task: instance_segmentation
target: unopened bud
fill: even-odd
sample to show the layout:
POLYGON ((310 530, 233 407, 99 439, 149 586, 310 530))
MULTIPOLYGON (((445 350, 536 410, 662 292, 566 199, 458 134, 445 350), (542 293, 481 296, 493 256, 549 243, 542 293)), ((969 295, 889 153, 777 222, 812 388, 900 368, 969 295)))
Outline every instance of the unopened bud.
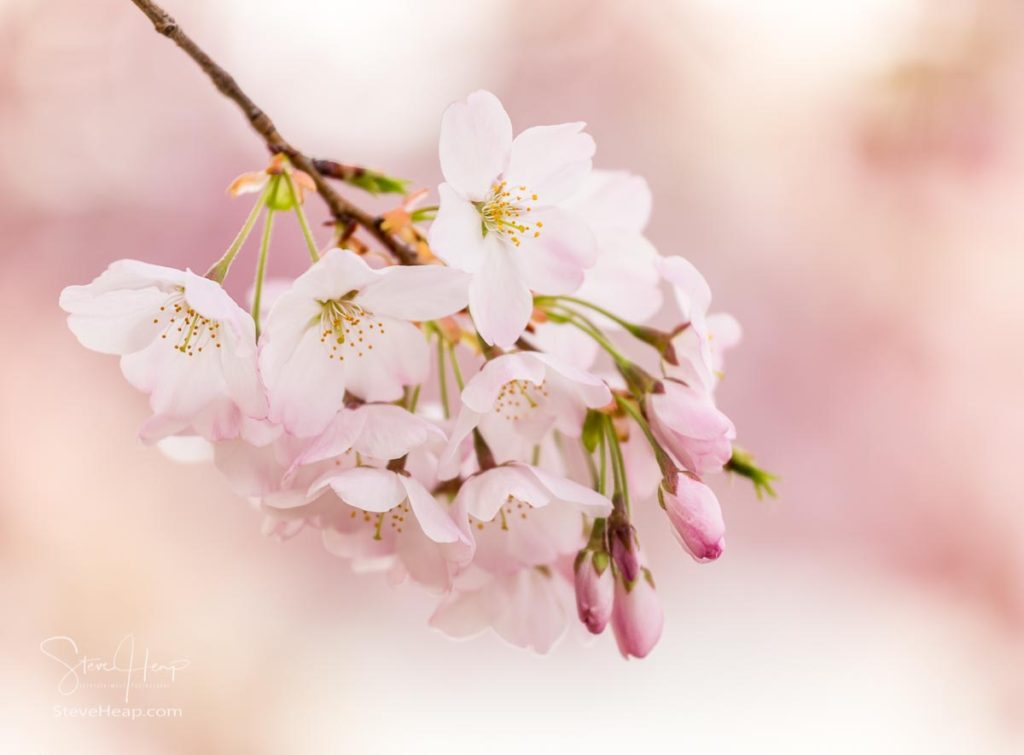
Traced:
POLYGON ((616 575, 614 603, 612 615, 612 626, 620 652, 626 658, 633 657, 642 658, 649 654, 660 638, 663 629, 664 615, 655 591, 653 577, 648 569, 643 568, 639 577, 633 581, 625 580, 622 574, 616 575))
POLYGON ((675 536, 697 562, 715 561, 722 553, 725 545, 725 525, 719 503, 713 491, 705 484, 686 474, 679 474, 663 481, 658 491, 659 501, 666 512, 672 525, 675 536))
POLYGON ((575 590, 578 615, 580 620, 592 634, 600 634, 605 628, 611 616, 614 597, 614 579, 611 567, 609 554, 603 550, 595 551, 588 548, 581 551, 575 562, 575 590))

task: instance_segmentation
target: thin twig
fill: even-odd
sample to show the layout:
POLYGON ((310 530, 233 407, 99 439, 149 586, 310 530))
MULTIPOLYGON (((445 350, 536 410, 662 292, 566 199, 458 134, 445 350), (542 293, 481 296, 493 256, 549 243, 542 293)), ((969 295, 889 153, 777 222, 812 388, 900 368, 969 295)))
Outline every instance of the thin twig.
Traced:
POLYGON ((131 0, 149 18, 157 32, 175 42, 200 68, 222 94, 235 103, 246 117, 253 128, 264 140, 270 152, 286 154, 295 167, 309 175, 315 184, 318 192, 336 221, 344 227, 356 223, 365 229, 392 253, 403 264, 417 264, 417 253, 381 227, 382 219, 356 206, 337 193, 311 159, 284 139, 268 115, 249 98, 230 74, 218 64, 186 34, 172 17, 161 7, 150 0, 131 0))

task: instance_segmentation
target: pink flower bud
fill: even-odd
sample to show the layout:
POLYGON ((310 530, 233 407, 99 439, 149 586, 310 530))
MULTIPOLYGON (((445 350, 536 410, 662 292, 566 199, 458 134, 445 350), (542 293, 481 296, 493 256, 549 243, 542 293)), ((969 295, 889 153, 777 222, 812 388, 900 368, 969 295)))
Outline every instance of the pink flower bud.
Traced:
POLYGON ((604 551, 595 551, 588 549, 581 552, 575 564, 575 588, 577 608, 579 619, 591 633, 596 634, 603 632, 611 616, 614 594, 614 580, 608 553, 604 551))
POLYGON ((690 387, 673 380, 665 380, 660 382, 654 393, 648 394, 646 406, 651 429, 659 443, 680 463, 687 469, 699 475, 720 470, 732 455, 731 441, 735 436, 735 429, 732 423, 709 399, 690 387))
POLYGON ((664 618, 662 609, 656 595, 652 575, 645 567, 638 579, 631 583, 626 583, 621 574, 616 575, 614 605, 612 616, 612 626, 620 652, 626 658, 632 657, 643 658, 652 650, 660 638, 662 631, 664 618))
POLYGON ((659 499, 669 518, 677 538, 686 550, 699 562, 715 560, 723 553, 725 542, 725 526, 719 502, 713 491, 705 484, 685 474, 679 474, 672 481, 664 480, 659 490, 659 499))

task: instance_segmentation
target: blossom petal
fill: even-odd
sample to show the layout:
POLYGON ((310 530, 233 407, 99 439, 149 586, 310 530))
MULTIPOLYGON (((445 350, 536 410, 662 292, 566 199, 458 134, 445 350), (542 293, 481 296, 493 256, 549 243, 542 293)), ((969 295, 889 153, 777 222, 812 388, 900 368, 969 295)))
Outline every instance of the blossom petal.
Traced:
POLYGON ((283 296, 274 309, 261 339, 259 366, 269 394, 269 420, 282 424, 293 434, 304 438, 321 433, 341 407, 346 387, 346 372, 341 361, 328 359, 319 331, 319 308, 315 302, 293 292, 283 296))
POLYGON ((441 184, 438 189, 440 201, 438 212, 429 230, 429 244, 433 253, 449 265, 467 272, 474 273, 481 267, 485 258, 485 239, 482 229, 482 219, 480 214, 470 201, 460 195, 448 184, 441 184))
POLYGON ((480 90, 469 95, 465 101, 452 103, 445 111, 442 117, 439 150, 441 168, 445 179, 470 200, 477 201, 483 199, 496 177, 504 171, 512 144, 512 128, 510 119, 497 97, 488 91, 480 90))
POLYGON ((290 296, 299 296, 313 300, 324 301, 340 298, 349 293, 360 290, 378 278, 380 273, 374 270, 358 255, 352 251, 333 248, 325 253, 318 261, 294 281, 291 292, 281 296, 281 301, 290 296))
POLYGON ((354 411, 365 418, 359 434, 353 445, 354 450, 365 456, 379 460, 387 460, 398 459, 414 450, 430 443, 443 444, 446 439, 444 433, 436 426, 422 417, 413 414, 401 407, 388 404, 367 404, 354 411))
POLYGON ((571 383, 574 395, 579 400, 588 408, 598 408, 609 404, 612 400, 611 392, 604 380, 591 373, 573 366, 552 355, 537 352, 533 357, 571 383))
POLYGON ((672 284, 677 303, 684 318, 692 322, 703 321, 711 302, 711 290, 704 278, 694 265, 682 257, 673 256, 657 259, 656 264, 662 276, 672 284))
POLYGON ((518 251, 520 264, 528 287, 541 294, 567 294, 576 291, 584 280, 584 270, 594 264, 598 250, 593 233, 587 225, 571 213, 556 208, 552 208, 535 214, 533 218, 538 224, 543 223, 536 237, 525 237, 518 251))
POLYGON ((649 220, 652 203, 651 191, 645 179, 625 171, 592 170, 580 189, 565 201, 563 206, 580 214, 595 231, 615 230, 630 231, 638 234, 643 231, 649 220))
POLYGON ((555 125, 534 127, 524 130, 513 141, 507 169, 503 175, 511 187, 525 186, 527 191, 538 194, 538 204, 545 206, 556 204, 577 190, 586 178, 591 168, 591 160, 596 149, 593 137, 583 132, 586 123, 574 122, 555 125))
POLYGON ((568 503, 578 508, 582 512, 595 517, 604 517, 611 513, 612 503, 608 498, 588 487, 569 479, 552 475, 536 467, 525 465, 519 465, 524 471, 528 471, 552 496, 563 502, 568 503))
POLYGON ((514 251, 507 248, 491 233, 487 238, 488 248, 484 263, 471 282, 469 289, 469 299, 470 311, 479 334, 488 343, 504 348, 511 347, 527 327, 532 311, 533 303, 529 288, 521 279, 519 269, 513 257, 514 251))
MULTIPOLYGON (((630 231, 606 230, 599 234, 599 252, 593 266, 586 271, 583 283, 577 291, 575 296, 605 308, 627 321, 642 324, 659 311, 663 303, 661 279, 655 264, 659 256, 655 247, 643 236, 630 231)), ((618 329, 618 325, 595 313, 593 317, 609 328, 618 329)))
POLYGON ((420 482, 410 477, 399 475, 399 479, 405 490, 411 508, 424 534, 436 543, 469 542, 467 536, 461 531, 447 511, 423 486, 420 482))
POLYGON ((545 506, 552 500, 552 496, 544 486, 522 465, 512 464, 493 468, 472 477, 464 482, 456 498, 456 505, 464 505, 468 514, 482 521, 489 521, 494 518, 499 510, 508 500, 509 496, 521 500, 536 508, 545 506))
POLYGON ((358 304, 374 314, 418 321, 433 320, 450 315, 466 307, 468 300, 468 288, 470 277, 463 271, 437 265, 422 265, 413 267, 396 266, 380 271, 379 278, 366 286, 354 299, 358 304))
POLYGON ((546 361, 539 358, 539 354, 528 352, 518 352, 503 355, 489 361, 482 368, 465 386, 462 393, 462 401, 465 406, 474 411, 482 414, 492 410, 503 387, 509 382, 518 380, 527 381, 539 386, 543 381, 545 376, 546 361))
POLYGON ((430 361, 429 349, 425 334, 417 327, 407 321, 378 316, 377 321, 384 333, 365 348, 354 341, 345 346, 345 384, 348 391, 368 402, 393 401, 402 398, 404 386, 423 382, 427 377, 430 361))
POLYGON ((353 507, 370 512, 379 513, 388 511, 396 506, 406 498, 406 491, 395 472, 367 467, 358 467, 337 473, 329 473, 312 485, 309 492, 311 496, 327 487, 331 488, 343 502, 353 507))

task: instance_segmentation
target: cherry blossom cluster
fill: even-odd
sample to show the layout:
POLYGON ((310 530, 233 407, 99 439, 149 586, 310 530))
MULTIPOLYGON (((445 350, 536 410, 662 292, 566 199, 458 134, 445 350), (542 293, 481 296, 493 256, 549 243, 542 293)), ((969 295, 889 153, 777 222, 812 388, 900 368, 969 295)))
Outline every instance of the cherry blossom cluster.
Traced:
POLYGON ((594 142, 580 122, 529 128, 514 137, 510 120, 496 96, 480 90, 445 110, 441 125, 439 206, 416 208, 420 192, 383 217, 384 228, 417 248, 418 265, 399 264, 340 226, 327 249, 319 247, 302 209, 310 178, 278 155, 266 170, 240 177, 231 190, 258 198, 239 235, 205 275, 132 260, 118 260, 88 285, 67 287, 59 298, 73 333, 89 350, 118 355, 125 379, 147 395, 152 412, 139 434, 175 459, 206 457, 261 514, 265 534, 287 540, 306 528, 316 531, 325 548, 360 572, 383 571, 392 583, 409 581, 439 596, 430 624, 455 638, 491 629, 513 644, 546 653, 576 617, 589 632, 601 634, 609 623, 624 657, 646 657, 661 636, 663 616, 632 513, 640 506, 661 506, 665 522, 696 562, 713 561, 724 551, 725 528, 719 502, 704 479, 727 468, 770 493, 770 477, 733 446, 734 425, 714 403, 725 352, 739 340, 739 326, 730 315, 710 313, 711 290, 696 268, 680 256, 661 256, 643 234, 651 209, 651 192, 639 176, 593 169, 594 142), (272 221, 294 211, 307 242, 311 265, 291 282, 267 278, 272 221), (255 285, 245 308, 221 285, 261 215, 264 221, 255 285), (662 310, 666 290, 674 324, 666 330, 646 324, 662 310))

